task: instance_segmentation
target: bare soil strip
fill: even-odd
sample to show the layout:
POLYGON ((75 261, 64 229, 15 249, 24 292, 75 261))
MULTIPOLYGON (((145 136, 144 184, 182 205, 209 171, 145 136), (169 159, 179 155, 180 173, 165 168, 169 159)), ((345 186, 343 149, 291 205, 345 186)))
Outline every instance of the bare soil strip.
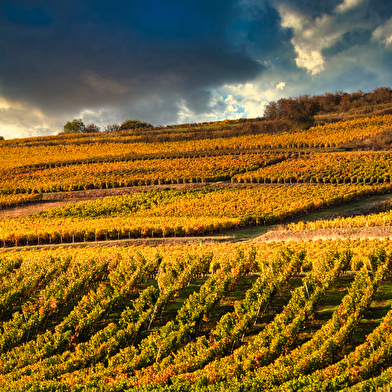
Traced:
POLYGON ((332 229, 310 230, 296 231, 282 230, 270 231, 253 239, 254 242, 273 242, 306 241, 312 240, 313 241, 321 240, 348 239, 379 239, 392 238, 392 226, 386 226, 384 227, 370 227, 350 228, 332 229))

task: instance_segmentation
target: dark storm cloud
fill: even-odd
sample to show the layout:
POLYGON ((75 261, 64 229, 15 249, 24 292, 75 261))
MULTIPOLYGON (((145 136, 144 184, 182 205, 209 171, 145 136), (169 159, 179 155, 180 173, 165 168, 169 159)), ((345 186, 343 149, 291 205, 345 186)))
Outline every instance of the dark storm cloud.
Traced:
POLYGON ((4 55, 0 65, 0 94, 12 99, 32 102, 45 111, 54 113, 73 112, 87 108, 93 108, 128 103, 136 105, 148 99, 186 100, 190 108, 198 112, 206 110, 210 95, 208 90, 226 83, 240 83, 255 78, 264 68, 243 50, 232 45, 225 39, 226 26, 236 15, 231 1, 167 1, 153 0, 143 3, 116 1, 35 2, 34 8, 27 2, 5 2, 1 8, 0 31, 0 53, 4 55))
POLYGON ((247 13, 248 18, 238 19, 231 25, 231 27, 233 38, 240 32, 243 40, 245 36, 247 42, 254 44, 263 55, 272 56, 274 52, 281 49, 282 43, 289 41, 292 35, 292 34, 289 30, 280 28, 281 19, 278 10, 273 7, 271 3, 265 2, 260 7, 260 2, 258 2, 259 8, 254 5, 248 6, 247 13))
POLYGON ((332 56, 345 51, 354 46, 359 45, 368 45, 372 37, 372 31, 369 29, 363 29, 359 28, 352 31, 345 33, 339 41, 333 46, 324 50, 323 53, 326 57, 332 56))
MULTIPOLYGON (((319 17, 325 14, 333 14, 337 6, 344 2, 341 0, 325 0, 321 1, 303 0, 271 0, 274 5, 276 6, 283 3, 288 5, 294 9, 300 10, 304 13, 313 17, 319 17)), ((367 0, 365 1, 367 12, 367 16, 371 18, 376 16, 386 20, 392 16, 392 12, 390 0, 367 0)))
POLYGON ((48 26, 51 22, 51 18, 43 9, 39 8, 32 7, 26 8, 20 7, 11 3, 7 3, 2 7, 3 14, 6 20, 17 25, 28 26, 48 26))
POLYGON ((390 84, 391 61, 392 8, 390 0, 273 0, 151 0, 147 1, 41 0, 0 1, 0 133, 12 134, 11 122, 18 122, 17 132, 24 128, 23 135, 43 129, 58 131, 66 118, 80 114, 87 121, 103 123, 136 118, 156 124, 174 123, 184 118, 192 122, 251 113, 255 116, 262 115, 263 102, 289 94, 322 94, 326 91, 358 89, 370 90, 377 86, 390 84))
POLYGON ((369 0, 368 4, 369 10, 369 14, 368 12, 369 17, 374 17, 372 16, 376 15, 379 17, 384 21, 385 21, 392 17, 392 8, 390 0, 369 0))
POLYGON ((303 0, 285 0, 281 1, 277 0, 273 0, 273 4, 276 5, 284 3, 295 9, 300 10, 305 13, 314 17, 319 16, 326 14, 331 13, 334 8, 342 2, 342 0, 325 0, 321 1, 303 0))

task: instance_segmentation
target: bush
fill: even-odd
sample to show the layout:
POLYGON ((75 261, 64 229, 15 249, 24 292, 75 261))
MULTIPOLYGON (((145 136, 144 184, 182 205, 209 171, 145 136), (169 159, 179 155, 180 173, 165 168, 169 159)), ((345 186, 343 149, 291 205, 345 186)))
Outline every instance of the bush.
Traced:
POLYGON ((100 132, 100 128, 96 125, 92 123, 88 125, 81 131, 84 133, 95 133, 100 132))
POLYGON ((120 125, 117 123, 108 123, 104 128, 104 132, 116 132, 120 130, 120 125))
POLYGON ((129 119, 121 123, 120 130, 124 130, 140 128, 149 128, 153 127, 152 125, 145 122, 140 122, 142 121, 129 119))

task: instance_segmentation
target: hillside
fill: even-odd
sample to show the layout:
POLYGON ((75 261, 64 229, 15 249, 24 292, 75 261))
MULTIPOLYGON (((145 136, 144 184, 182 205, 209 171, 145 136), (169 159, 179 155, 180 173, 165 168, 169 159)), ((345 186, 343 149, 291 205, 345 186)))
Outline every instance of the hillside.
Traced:
POLYGON ((347 95, 324 96, 312 98, 317 110, 311 124, 300 124, 283 110, 288 102, 278 101, 278 110, 272 117, 211 123, 189 124, 110 133, 76 134, 0 141, 0 391, 252 391, 387 390, 392 380, 392 299, 392 212, 392 153, 390 149, 392 122, 390 91, 376 90, 369 95, 355 93, 347 95))

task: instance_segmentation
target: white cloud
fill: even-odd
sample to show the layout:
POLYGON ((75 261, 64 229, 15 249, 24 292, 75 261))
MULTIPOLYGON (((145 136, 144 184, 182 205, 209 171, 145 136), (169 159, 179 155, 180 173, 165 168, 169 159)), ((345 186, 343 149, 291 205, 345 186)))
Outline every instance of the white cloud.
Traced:
POLYGON ((49 123, 26 112, 11 108, 10 110, 0 109, 0 135, 6 139, 21 138, 57 134, 59 130, 53 131, 55 129, 59 127, 55 125, 55 122, 49 123))
POLYGON ((40 136, 44 135, 57 134, 61 129, 57 119, 56 120, 46 115, 38 108, 22 102, 13 101, 0 96, 0 135, 7 139, 29 137, 40 136))
MULTIPOLYGON (((377 18, 366 18, 368 10, 365 5, 368 4, 368 0, 343 0, 334 10, 334 14, 323 14, 317 17, 313 17, 293 9, 288 4, 282 4, 277 7, 280 14, 282 27, 292 29, 293 35, 291 42, 296 53, 295 61, 297 66, 306 70, 312 75, 317 75, 322 73, 330 63, 333 56, 328 58, 323 54, 325 50, 333 47, 347 33, 352 32, 358 29, 374 29, 379 21, 377 18), (353 11, 349 16, 344 14, 348 11, 353 11)), ((392 22, 388 21, 384 26, 377 28, 374 34, 375 38, 381 40, 386 45, 392 44, 392 22)), ((340 52, 337 56, 344 55, 340 52)))
POLYGON ((263 116, 265 108, 269 101, 281 98, 281 89, 285 88, 286 82, 278 82, 272 76, 267 86, 262 79, 256 80, 252 83, 229 85, 225 85, 218 89, 211 91, 212 97, 209 103, 211 111, 200 116, 195 115, 186 105, 185 101, 180 102, 179 107, 180 107, 178 123, 186 122, 190 123, 204 121, 211 121, 227 119, 248 118, 254 118, 263 116))
POLYGON ((214 112, 220 119, 227 118, 233 119, 242 117, 247 118, 255 118, 263 115, 267 101, 264 90, 256 81, 255 83, 251 83, 232 85, 226 85, 214 93, 215 96, 227 96, 223 101, 224 105, 216 106, 215 105, 214 112), (220 109, 224 107, 224 111, 220 109))
POLYGON ((0 110, 9 109, 11 107, 9 102, 5 98, 0 96, 0 110))
POLYGON ((308 48, 302 48, 298 46, 296 49, 298 56, 296 59, 297 66, 301 68, 305 68, 313 75, 319 74, 320 72, 324 71, 325 67, 325 58, 322 56, 321 51, 316 50, 312 50, 308 48))
POLYGON ((191 123, 195 122, 194 117, 195 117, 192 111, 186 106, 186 102, 183 100, 180 101, 178 107, 179 107, 178 118, 178 122, 181 123, 191 123))
POLYGON ((363 3, 365 1, 363 0, 345 0, 335 8, 335 12, 338 13, 344 13, 357 7, 363 3))
POLYGON ((86 109, 82 110, 78 113, 70 113, 54 117, 44 113, 38 108, 26 103, 17 101, 12 101, 0 95, 0 135, 6 139, 21 138, 49 135, 55 135, 63 131, 63 126, 67 121, 71 121, 75 118, 81 118, 85 125, 93 123, 99 126, 102 130, 105 125, 110 122, 118 122, 118 113, 112 108, 108 108, 100 110, 96 110, 86 109))
POLYGON ((321 51, 332 46, 341 38, 346 31, 346 26, 339 26, 334 16, 324 15, 314 18, 307 16, 298 11, 292 9, 286 5, 281 5, 278 9, 282 20, 281 27, 293 29, 294 36, 291 41, 297 54, 295 61, 299 68, 304 68, 312 75, 316 75, 325 70, 325 59, 321 51))
POLYGON ((392 18, 391 18, 384 24, 375 29, 373 33, 372 38, 377 41, 381 42, 386 46, 392 46, 392 18))

